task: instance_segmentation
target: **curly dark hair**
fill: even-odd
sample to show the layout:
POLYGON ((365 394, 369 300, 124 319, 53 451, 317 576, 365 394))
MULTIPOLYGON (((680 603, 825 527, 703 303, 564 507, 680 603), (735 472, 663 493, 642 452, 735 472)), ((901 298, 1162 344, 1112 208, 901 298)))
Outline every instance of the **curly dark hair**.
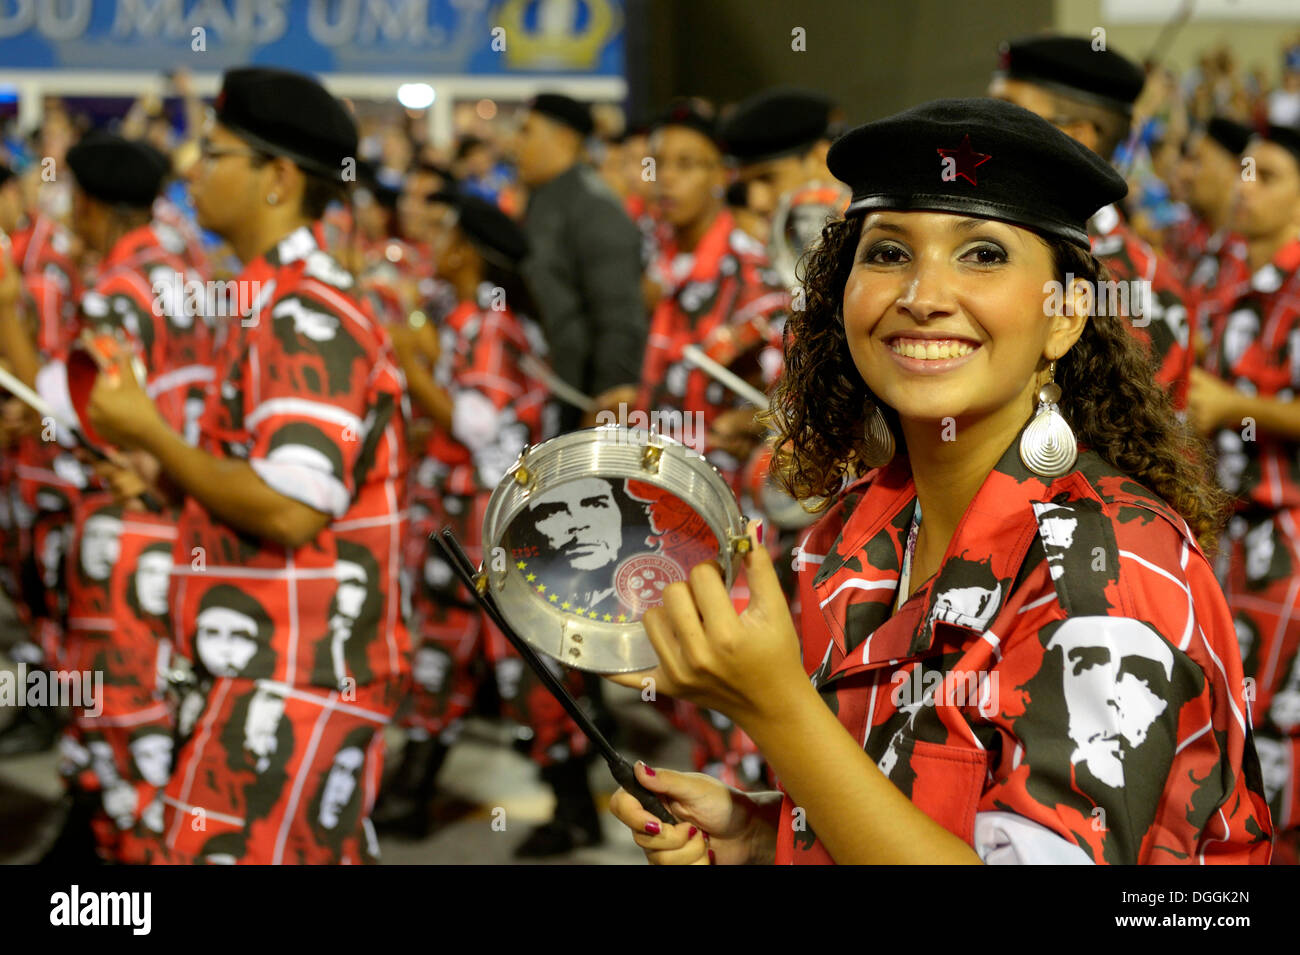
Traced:
MULTIPOLYGON (((868 472, 863 428, 877 401, 856 369, 846 341, 842 315, 843 294, 853 263, 863 218, 831 220, 800 264, 805 308, 793 311, 785 327, 785 370, 765 419, 775 432, 772 476, 812 512, 824 508, 847 481, 868 472)), ((1060 409, 1080 441, 1112 465, 1158 495, 1186 519, 1206 553, 1214 553, 1229 501, 1210 476, 1208 445, 1176 417, 1167 391, 1155 382, 1153 362, 1145 346, 1130 333, 1120 315, 1091 316, 1074 346, 1057 363, 1055 379, 1063 391, 1060 409)), ((1051 252, 1058 280, 1064 283, 1068 274, 1096 285, 1109 277, 1106 269, 1091 253, 1065 240, 1042 237, 1051 252)), ((896 412, 882 402, 879 406, 901 449, 904 441, 896 412)))

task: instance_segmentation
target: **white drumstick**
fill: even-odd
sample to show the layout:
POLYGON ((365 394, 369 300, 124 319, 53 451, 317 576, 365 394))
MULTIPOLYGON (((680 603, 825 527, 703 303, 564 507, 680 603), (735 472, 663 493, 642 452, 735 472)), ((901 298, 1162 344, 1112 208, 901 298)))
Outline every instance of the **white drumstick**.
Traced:
POLYGON ((0 368, 0 387, 2 387, 42 416, 54 418, 61 426, 72 427, 69 423, 63 421, 50 404, 26 384, 5 369, 0 368))
POLYGON ((683 349, 683 357, 692 364, 729 388, 738 395, 753 404, 761 410, 768 410, 770 401, 765 394, 752 386, 703 352, 697 345, 686 345, 683 349))
POLYGON ((597 410, 593 399, 560 379, 550 368, 531 354, 524 354, 520 361, 520 367, 528 374, 542 381, 554 395, 567 403, 587 412, 597 410))

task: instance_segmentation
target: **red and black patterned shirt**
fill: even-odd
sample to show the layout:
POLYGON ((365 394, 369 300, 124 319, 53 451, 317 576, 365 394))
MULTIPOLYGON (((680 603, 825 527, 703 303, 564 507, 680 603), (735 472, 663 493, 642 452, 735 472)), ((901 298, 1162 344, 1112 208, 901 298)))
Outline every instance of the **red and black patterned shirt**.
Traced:
POLYGON ((501 308, 494 308, 492 285, 481 285, 479 302, 461 302, 440 325, 441 355, 436 374, 439 384, 451 391, 453 407, 451 432, 436 426, 429 440, 427 466, 432 472, 425 484, 435 485, 448 494, 466 495, 494 489, 522 449, 545 438, 544 420, 549 393, 544 384, 521 367, 521 359, 528 354, 544 359, 545 345, 538 327, 528 319, 519 317, 501 301, 501 308))
MULTIPOLYGON (((724 384, 687 362, 683 349, 688 345, 698 346, 707 356, 736 372, 761 371, 759 355, 778 341, 791 298, 770 269, 764 248, 736 226, 729 211, 718 214, 692 253, 681 253, 672 240, 664 245, 652 273, 666 290, 652 316, 637 401, 638 410, 686 416, 703 413, 701 442, 717 416, 740 402, 724 384)), ((717 452, 710 452, 706 444, 704 450, 724 474, 733 474, 743 464, 717 452)), ((683 433, 690 431, 689 419, 683 426, 683 433)), ((681 439, 664 426, 662 432, 681 439)))
MULTIPOLYGON (((806 671, 838 719, 911 802, 992 863, 1266 863, 1270 856, 1271 822, 1254 767, 1240 659, 1233 624, 1213 571, 1183 520, 1144 488, 1081 447, 1077 468, 1049 483, 1024 469, 1014 442, 984 482, 958 525, 939 572, 894 611, 916 492, 905 456, 850 487, 810 532, 799 553, 803 655, 806 671)), ((830 862, 829 855, 787 796, 778 835, 777 863, 830 862)))
MULTIPOLYGON (((1248 276, 1245 282, 1231 280, 1231 299, 1226 287, 1209 317, 1214 334, 1205 358, 1206 369, 1250 395, 1277 400, 1293 400, 1300 391, 1300 238, 1285 245, 1270 262, 1248 276)), ((1244 421, 1219 430, 1214 438, 1218 452, 1218 478, 1225 490, 1237 496, 1239 511, 1261 513, 1300 508, 1300 442, 1262 431, 1257 434, 1243 433, 1250 423, 1244 421)))
POLYGON ((1130 329, 1149 349, 1156 366, 1156 380, 1170 390, 1176 408, 1185 408, 1187 387, 1194 362, 1194 346, 1186 301, 1187 294, 1171 263, 1159 255, 1124 222, 1114 206, 1106 206, 1089 221, 1093 255, 1107 266, 1112 282, 1143 283, 1149 290, 1149 299, 1134 286, 1130 286, 1128 314, 1124 316, 1130 329), (1134 295, 1140 295, 1151 313, 1139 315, 1132 305, 1134 295))
POLYGON ((312 230, 304 227, 290 234, 240 274, 254 303, 245 318, 233 319, 217 360, 218 378, 210 391, 199 429, 203 448, 217 456, 245 459, 272 489, 331 516, 331 522, 309 543, 292 550, 221 523, 190 497, 181 515, 172 588, 176 646, 209 674, 326 687, 360 685, 405 674, 409 640, 400 613, 400 547, 406 519, 405 385, 385 332, 354 296, 352 277, 318 246, 312 230))

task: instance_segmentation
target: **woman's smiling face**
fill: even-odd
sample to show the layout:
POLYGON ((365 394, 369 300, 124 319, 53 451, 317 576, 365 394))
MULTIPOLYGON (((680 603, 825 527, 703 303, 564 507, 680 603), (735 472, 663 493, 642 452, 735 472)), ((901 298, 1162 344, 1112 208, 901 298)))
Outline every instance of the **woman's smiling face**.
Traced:
POLYGON ((1053 316, 1044 308, 1049 295, 1045 285, 1057 279, 1050 247, 1034 233, 1000 222, 945 213, 879 211, 866 215, 845 292, 843 310, 847 340, 855 365, 872 392, 905 420, 979 419, 1000 411, 1022 424, 1033 410, 1041 359, 1059 358, 1077 338, 1083 323, 1053 316))

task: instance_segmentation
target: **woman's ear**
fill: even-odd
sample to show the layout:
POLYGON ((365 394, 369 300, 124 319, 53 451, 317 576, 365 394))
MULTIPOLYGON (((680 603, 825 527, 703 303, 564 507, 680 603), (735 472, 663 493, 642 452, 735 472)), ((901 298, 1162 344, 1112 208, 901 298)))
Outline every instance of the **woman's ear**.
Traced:
POLYGON ((1063 292, 1061 308, 1052 318, 1052 329, 1045 344, 1044 357, 1050 360, 1057 360, 1072 347, 1081 335, 1092 311, 1094 298, 1092 284, 1085 279, 1075 278, 1063 292))

